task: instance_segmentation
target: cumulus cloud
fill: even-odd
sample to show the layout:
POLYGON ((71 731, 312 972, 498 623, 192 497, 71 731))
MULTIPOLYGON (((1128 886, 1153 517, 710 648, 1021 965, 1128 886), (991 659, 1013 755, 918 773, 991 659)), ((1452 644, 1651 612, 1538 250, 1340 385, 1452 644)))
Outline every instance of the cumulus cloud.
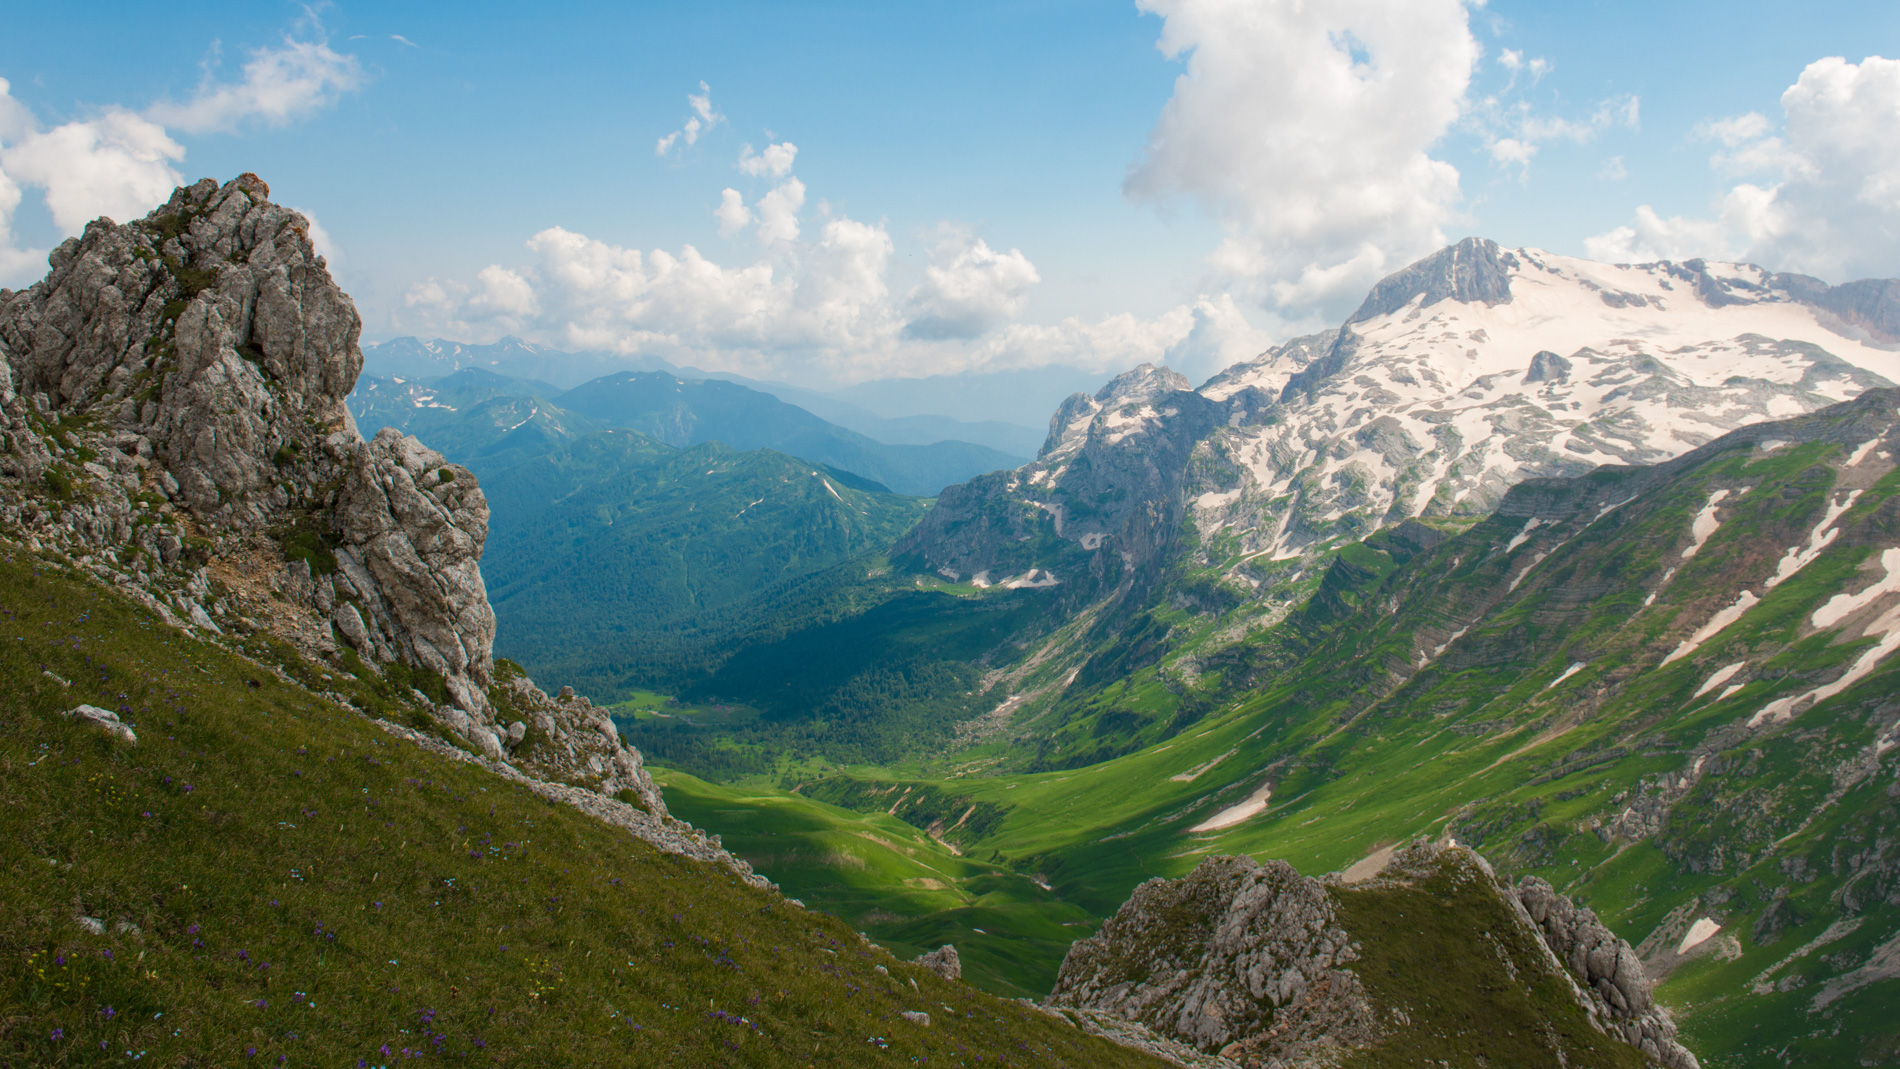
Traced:
POLYGON ((664 157, 679 143, 689 146, 693 145, 703 133, 725 121, 725 116, 712 105, 708 82, 700 81, 700 94, 689 94, 687 98, 691 113, 681 128, 657 139, 655 155, 664 157))
POLYGON ((1734 184, 1717 198, 1709 218, 1661 217, 1647 205, 1638 208, 1633 222, 1588 240, 1589 255, 1628 261, 1689 256, 1737 256, 1773 269, 1804 272, 1835 281, 1900 274, 1900 61, 1873 56, 1855 65, 1835 56, 1811 62, 1780 98, 1785 118, 1779 134, 1770 119, 1754 112, 1702 124, 1697 133, 1720 146, 1710 161, 1721 172, 1758 179, 1734 184))
POLYGON ((790 142, 769 144, 764 151, 755 155, 751 144, 745 144, 736 165, 742 173, 757 177, 781 178, 790 173, 798 151, 797 146, 790 142))
POLYGON ((789 178, 759 199, 756 210, 759 240, 763 243, 796 241, 800 233, 798 215, 805 201, 806 189, 802 181, 794 177, 789 178))
POLYGON ((924 283, 914 289, 908 297, 910 316, 904 329, 907 336, 932 339, 974 338, 1020 315, 1027 303, 1029 290, 1042 280, 1035 267, 1017 248, 1001 253, 966 232, 954 231, 943 236, 933 248, 924 283))
MULTIPOLYGON (((252 118, 277 126, 333 103, 339 94, 358 88, 364 79, 356 58, 334 52, 323 42, 286 38, 281 47, 254 50, 239 84, 218 84, 208 76, 188 103, 160 102, 140 113, 117 105, 103 107, 96 116, 42 129, 29 109, 11 96, 11 84, 0 78, 0 284, 22 286, 45 272, 45 251, 17 247, 12 225, 27 188, 38 189, 55 226, 63 235, 75 235, 101 215, 122 222, 142 216, 165 201, 183 178, 178 168, 186 152, 167 127, 194 134, 234 130, 252 118)), ((334 256, 334 245, 313 221, 313 236, 326 256, 334 256)))
POLYGON ((1219 220, 1226 235, 1210 260, 1217 273, 1241 282, 1271 303, 1293 311, 1321 304, 1336 312, 1356 300, 1382 274, 1445 243, 1442 226, 1457 217, 1459 173, 1429 151, 1460 117, 1469 81, 1482 50, 1471 34, 1464 0, 1345 0, 1329 4, 1227 0, 1140 0, 1140 8, 1165 19, 1158 47, 1170 58, 1186 57, 1186 68, 1151 135, 1147 155, 1129 176, 1126 190, 1136 197, 1193 196, 1219 220))
POLYGON ((78 234, 90 220, 103 215, 122 221, 141 216, 166 199, 181 177, 173 164, 183 159, 184 151, 158 124, 124 109, 112 108, 96 117, 41 130, 29 110, 10 96, 10 83, 0 78, 0 285, 23 286, 44 273, 46 250, 18 248, 12 224, 27 187, 38 189, 56 227, 65 235, 78 234))
POLYGON ((706 368, 807 381, 844 381, 892 375, 1017 368, 1063 363, 1101 371, 1118 371, 1145 361, 1171 361, 1203 376, 1266 348, 1266 336, 1251 327, 1231 296, 1204 297, 1150 319, 1123 314, 1089 322, 1074 317, 1050 326, 1009 322, 1036 279, 1034 266, 1016 249, 1001 253, 961 231, 947 228, 932 254, 939 273, 907 293, 893 294, 890 278, 895 245, 884 226, 839 216, 826 220, 813 241, 769 244, 748 264, 721 265, 690 244, 676 251, 620 247, 559 227, 543 230, 526 241, 527 261, 515 267, 489 266, 469 281, 431 279, 411 288, 393 325, 402 331, 485 341, 510 333, 568 349, 651 355, 706 368), (913 330, 926 307, 955 330, 913 330))
POLYGON ((148 108, 147 116, 160 124, 191 134, 233 131, 252 118, 270 125, 281 125, 331 105, 342 94, 360 87, 365 77, 356 57, 335 52, 324 41, 304 41, 286 37, 280 47, 256 49, 243 67, 243 80, 234 84, 215 84, 209 74, 189 101, 182 103, 163 101, 148 108))
POLYGON ((883 228, 841 217, 828 221, 815 241, 735 268, 717 264, 689 244, 676 252, 622 248, 559 227, 542 230, 526 242, 531 261, 518 270, 492 265, 481 272, 473 285, 433 279, 412 288, 405 301, 408 325, 463 337, 487 338, 515 332, 575 348, 655 353, 675 357, 709 354, 736 370, 775 370, 788 352, 830 367, 848 365, 894 334, 886 277, 893 244, 883 228))
POLYGON ((104 214, 121 221, 142 215, 166 199, 181 178, 173 164, 183 159, 184 149, 157 124, 124 109, 111 109, 94 119, 71 122, 44 131, 30 130, 13 142, 0 147, 0 168, 15 181, 41 189, 56 226, 67 235, 79 233, 90 220, 104 214))
POLYGON ((722 191, 720 205, 713 211, 722 235, 730 237, 743 229, 753 221, 753 212, 745 205, 743 196, 735 189, 727 188, 722 191))

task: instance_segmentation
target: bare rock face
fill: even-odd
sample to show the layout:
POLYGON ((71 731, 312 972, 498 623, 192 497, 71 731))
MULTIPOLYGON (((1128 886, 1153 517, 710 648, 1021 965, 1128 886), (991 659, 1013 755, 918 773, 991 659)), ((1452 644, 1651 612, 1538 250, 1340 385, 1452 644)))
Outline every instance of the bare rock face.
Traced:
POLYGON ((1698 1069, 1697 1058, 1676 1041, 1677 1028, 1665 1010, 1654 1003, 1641 961, 1633 948, 1602 924, 1591 909, 1580 907, 1539 877, 1526 876, 1515 886, 1515 896, 1555 957, 1564 964, 1591 1001, 1587 1007, 1600 1024, 1669 1069, 1698 1069))
POLYGON ((1143 884, 1095 936, 1076 942, 1065 959, 1048 1002, 1053 1006, 1100 1011, 1141 1023, 1161 1035, 1251 1066, 1312 1056, 1322 1049, 1362 1045, 1376 1035, 1375 1017, 1357 978, 1344 965, 1358 958, 1323 886, 1278 860, 1262 864, 1246 857, 1211 857, 1180 880, 1153 879, 1143 884))
POLYGON ((458 706, 471 714, 487 712, 482 691, 491 680, 495 620, 478 567, 490 511, 473 475, 411 438, 385 427, 368 444, 359 443, 337 499, 336 516, 342 543, 336 551, 339 572, 367 611, 360 626, 376 651, 396 657, 443 676, 458 706))
POLYGON ((412 690, 414 701, 490 758, 503 761, 524 739, 505 725, 531 718, 543 726, 532 762, 539 774, 615 797, 627 791, 660 820, 664 805, 637 752, 624 746, 605 714, 584 701, 550 699, 524 680, 495 691, 494 621, 479 567, 490 512, 474 475, 393 428, 362 441, 344 403, 361 370, 360 318, 313 247, 306 218, 270 201, 266 183, 249 173, 222 186, 208 179, 177 190, 165 205, 131 224, 101 218, 51 253, 48 277, 23 291, 0 290, 0 534, 63 556, 138 600, 170 623, 216 635, 268 631, 309 656, 352 671, 353 657, 387 675, 394 663, 441 680, 449 703, 412 690), (497 721, 496 694, 517 710, 497 721))

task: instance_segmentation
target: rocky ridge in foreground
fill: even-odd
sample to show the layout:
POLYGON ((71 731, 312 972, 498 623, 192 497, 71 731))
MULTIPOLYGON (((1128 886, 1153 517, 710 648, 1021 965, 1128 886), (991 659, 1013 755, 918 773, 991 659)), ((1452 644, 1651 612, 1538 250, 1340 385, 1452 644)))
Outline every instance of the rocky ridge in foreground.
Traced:
POLYGON ((326 670, 372 679, 388 702, 366 712, 407 717, 497 764, 598 796, 657 841, 719 857, 753 882, 765 881, 688 826, 671 818, 637 751, 623 744, 606 712, 568 690, 553 698, 493 658, 494 620, 479 567, 489 509, 475 477, 416 440, 387 429, 363 441, 343 403, 362 368, 360 318, 312 245, 305 217, 270 201, 267 184, 248 173, 222 186, 208 179, 182 189, 144 219, 121 225, 103 217, 52 251, 48 277, 23 291, 0 290, 0 531, 34 551, 62 557, 135 598, 167 622, 254 654, 265 635, 326 670))
POLYGON ((1534 876, 1509 886, 1471 850, 1418 843, 1396 854, 1379 874, 1361 882, 1303 877, 1285 862, 1210 856, 1185 877, 1144 882, 1098 933, 1072 946, 1047 1005, 1055 1009, 1126 1019, 1168 1041, 1186 1045, 1213 1059, 1172 1058, 1181 1064, 1281 1067, 1333 1065, 1355 1055, 1375 1063, 1417 1064, 1421 1034, 1441 1039, 1437 1052, 1486 1065, 1657 1064, 1673 1069, 1695 1069, 1698 1060, 1678 1043, 1669 1013, 1654 1003, 1637 954, 1590 913, 1534 876), (1377 928, 1376 920, 1405 920, 1402 935, 1377 928), (1395 936, 1414 946, 1396 954, 1395 936))

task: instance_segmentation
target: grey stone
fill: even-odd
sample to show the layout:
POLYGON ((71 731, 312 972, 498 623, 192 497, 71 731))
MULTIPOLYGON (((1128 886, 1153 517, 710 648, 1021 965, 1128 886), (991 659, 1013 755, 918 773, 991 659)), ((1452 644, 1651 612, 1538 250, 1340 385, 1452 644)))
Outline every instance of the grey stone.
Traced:
POLYGON ((341 636, 353 647, 360 651, 367 651, 372 649, 367 629, 360 614, 354 605, 344 602, 337 605, 332 615, 332 620, 341 636))
POLYGON ((67 718, 85 721, 130 744, 136 745, 137 737, 132 728, 122 722, 116 713, 88 704, 82 704, 64 714, 67 718))
POLYGON ((915 963, 935 973, 946 980, 957 981, 961 980, 961 969, 960 958, 955 946, 951 944, 944 944, 936 950, 928 952, 914 959, 915 963))
POLYGON ((928 1012, 920 1011, 900 1011, 900 1016, 911 1023, 923 1027, 930 1027, 930 1016, 928 1012))

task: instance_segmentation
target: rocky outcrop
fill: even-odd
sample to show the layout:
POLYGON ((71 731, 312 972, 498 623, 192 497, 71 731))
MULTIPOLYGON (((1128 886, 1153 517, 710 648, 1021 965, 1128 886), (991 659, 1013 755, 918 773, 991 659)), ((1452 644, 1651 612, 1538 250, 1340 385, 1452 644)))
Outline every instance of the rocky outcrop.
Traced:
POLYGON ((644 767, 641 753, 622 741, 608 711, 565 687, 553 698, 523 675, 508 675, 495 689, 499 714, 517 718, 494 737, 514 764, 543 778, 570 783, 584 783, 604 796, 621 799, 661 819, 668 817, 662 794, 644 767))
MULTIPOLYGON (((1653 1000, 1636 954, 1585 910, 1533 877, 1510 888, 1478 854, 1419 841, 1390 855, 1379 872, 1310 879, 1277 860, 1263 864, 1246 857, 1209 857, 1184 878, 1150 880, 1092 937, 1073 944, 1047 1002, 1050 1008, 1091 1017, 1095 1032, 1147 1050, 1155 1037, 1246 1068, 1336 1065, 1354 1052, 1394 1045, 1409 1029, 1430 1028, 1436 1041, 1468 1042, 1471 1054, 1487 1057, 1487 1028, 1549 1036, 1557 1064, 1595 1063, 1620 1040, 1667 1069, 1694 1069, 1697 1060, 1675 1040, 1675 1024, 1653 1000), (1485 990, 1569 990, 1554 1003, 1498 1002, 1443 982, 1441 971, 1485 990), (1385 942, 1395 938, 1419 941, 1399 953, 1385 942), (1416 919, 1384 925, 1373 917, 1416 919)), ((1197 1064, 1155 1049, 1178 1064, 1197 1064)))
POLYGON ((27 533, 133 573, 171 572, 157 582, 180 618, 205 624, 236 600, 242 616, 320 655, 340 636, 373 663, 399 661, 442 677, 456 706, 472 717, 485 717, 494 628, 477 567, 486 528, 487 508, 474 478, 411 439, 391 434, 361 442, 343 402, 362 367, 359 317, 312 245, 304 217, 271 201, 263 181, 249 174, 221 186, 207 179, 181 190, 146 218, 123 226, 102 218, 52 252, 50 275, 21 293, 0 293, 0 401, 8 447, 0 471, 16 480, 0 513, 27 533))
POLYGON ((342 544, 336 550, 339 575, 360 600, 337 611, 367 610, 361 628, 382 660, 400 659, 444 677, 459 707, 473 714, 484 711, 482 692, 492 673, 492 647, 496 626, 478 565, 487 530, 488 506, 473 476, 415 440, 387 427, 358 449, 337 498, 336 517, 342 544))
POLYGON ((954 945, 944 944, 936 950, 928 952, 914 959, 914 962, 948 980, 960 980, 962 973, 959 955, 954 945))
POLYGON ((1633 948, 1602 924, 1591 909, 1580 907, 1539 877, 1522 878, 1513 891, 1528 920, 1536 925, 1544 942, 1588 997, 1587 1007, 1599 1024, 1669 1069, 1696 1069, 1698 1063, 1694 1055, 1676 1041, 1676 1027, 1666 1010, 1654 1003, 1641 961, 1633 948))
POLYGON ((416 440, 387 429, 364 442, 344 405, 362 367, 359 315, 316 251, 304 216, 270 201, 266 183, 249 173, 222 185, 207 179, 182 189, 146 218, 122 225, 102 218, 52 252, 48 277, 21 292, 0 290, 0 532, 37 551, 56 553, 128 593, 170 623, 215 636, 267 632, 339 670, 380 673, 398 700, 430 715, 495 761, 514 760, 541 777, 624 800, 665 821, 665 807, 637 752, 623 745, 604 712, 582 699, 551 699, 522 678, 498 686, 492 648, 496 627, 479 568, 489 511, 476 477, 416 440))
POLYGON ((1278 860, 1262 864, 1245 857, 1213 857, 1179 880, 1155 879, 1142 884, 1095 936, 1076 942, 1065 959, 1048 1002, 1053 1006, 1099 1011, 1141 1023, 1158 1034, 1248 1065, 1272 1064, 1368 1044, 1377 1035, 1376 1018, 1359 982, 1346 966, 1358 958, 1349 936, 1338 923, 1325 887, 1278 860))

